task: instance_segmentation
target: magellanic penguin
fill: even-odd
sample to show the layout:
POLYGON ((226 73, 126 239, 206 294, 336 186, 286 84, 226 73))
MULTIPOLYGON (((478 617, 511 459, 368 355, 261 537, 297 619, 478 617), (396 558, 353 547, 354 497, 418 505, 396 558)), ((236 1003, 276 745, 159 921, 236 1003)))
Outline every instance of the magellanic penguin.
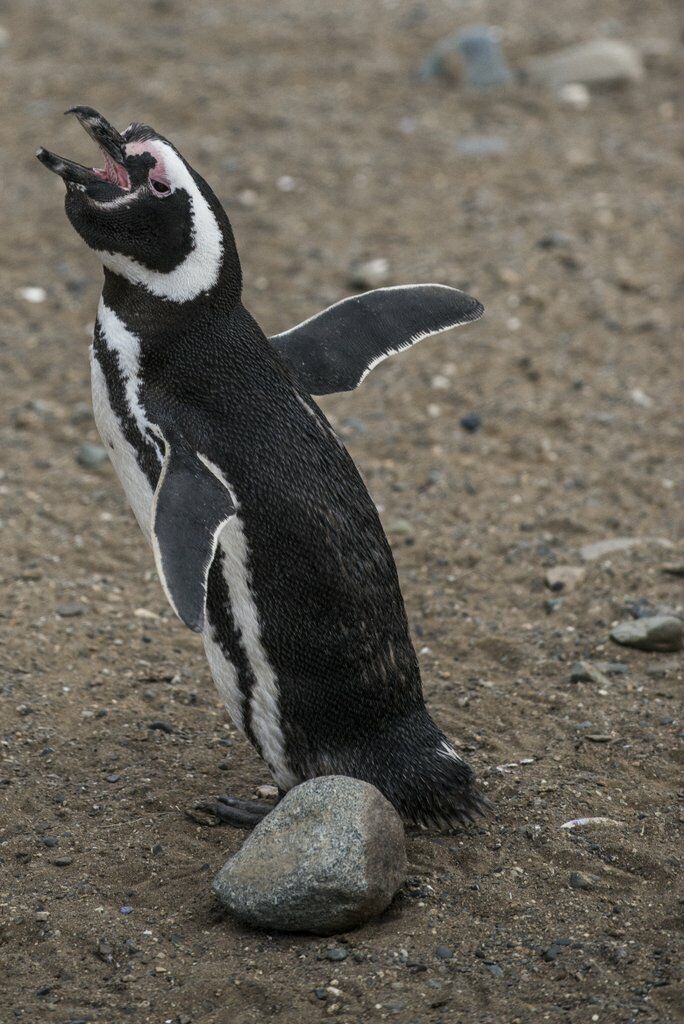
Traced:
MULTIPOLYGON (((281 793, 314 776, 341 774, 369 781, 381 790, 407 822, 445 826, 471 819, 486 806, 471 769, 428 715, 392 554, 373 502, 349 454, 311 396, 353 390, 380 361, 430 335, 480 318, 482 304, 459 290, 434 283, 384 288, 347 298, 285 332, 268 339, 241 302, 241 266, 228 217, 214 193, 169 141, 145 124, 133 123, 121 134, 91 107, 74 107, 72 111, 104 153, 104 168, 92 170, 40 148, 37 158, 66 181, 65 209, 72 225, 105 266, 91 356, 93 408, 98 429, 141 528, 152 547, 157 571, 171 606, 185 625, 201 634, 212 674, 233 721, 267 763, 281 793)), ((215 808, 223 819, 250 826, 270 808, 258 802, 226 798, 215 808)))

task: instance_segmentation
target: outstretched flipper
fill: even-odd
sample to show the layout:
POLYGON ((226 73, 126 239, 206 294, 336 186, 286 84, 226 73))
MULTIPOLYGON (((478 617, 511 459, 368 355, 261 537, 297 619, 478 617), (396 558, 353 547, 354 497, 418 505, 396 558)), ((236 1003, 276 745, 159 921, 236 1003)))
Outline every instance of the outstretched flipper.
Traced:
POLYGON ((235 513, 235 506, 227 486, 218 469, 199 453, 194 453, 181 442, 167 442, 162 472, 155 493, 152 513, 153 543, 156 567, 166 594, 176 614, 191 629, 201 633, 204 623, 208 573, 215 553, 219 534, 226 521, 235 513))
POLYGON ((425 337, 479 319, 485 310, 479 301, 459 290, 439 284, 419 284, 378 289, 344 299, 287 331, 272 337, 271 341, 304 388, 314 396, 354 390, 376 365, 392 354, 408 348, 425 337))

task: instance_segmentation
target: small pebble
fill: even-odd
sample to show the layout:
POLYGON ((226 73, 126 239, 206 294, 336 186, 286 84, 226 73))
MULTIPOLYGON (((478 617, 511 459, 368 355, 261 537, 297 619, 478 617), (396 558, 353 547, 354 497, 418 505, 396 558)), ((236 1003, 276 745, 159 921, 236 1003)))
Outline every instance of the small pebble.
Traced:
POLYGON ((444 945, 439 945, 436 949, 436 955, 438 959, 443 960, 449 960, 453 958, 453 954, 452 950, 448 947, 444 945))
POLYGON ((61 618, 65 618, 78 617, 84 614, 85 609, 79 602, 68 602, 58 607, 56 611, 61 618))
POLYGON ((406 536, 410 536, 414 534, 414 529, 412 525, 408 520, 401 518, 397 518, 390 521, 387 528, 389 533, 398 534, 406 536))
POLYGON ((504 973, 502 968, 498 964, 494 963, 485 963, 486 968, 494 977, 499 978, 503 977, 504 973))
POLYGON ((545 583, 553 592, 559 592, 568 593, 575 589, 584 579, 586 575, 586 570, 582 567, 567 565, 558 565, 548 569, 545 575, 545 583))
POLYGON ((567 84, 593 85, 610 83, 616 85, 640 81, 644 75, 643 61, 639 52, 634 46, 617 39, 597 38, 531 58, 527 61, 526 72, 529 82, 557 89, 567 84))
POLYGON ((541 237, 537 243, 539 248, 546 249, 555 249, 559 248, 566 249, 571 247, 573 243, 572 237, 566 233, 558 230, 551 230, 541 237))
POLYGON ((569 880, 570 887, 577 890, 591 890, 595 888, 598 877, 594 875, 580 871, 576 871, 571 873, 569 880))
POLYGON ((389 264, 386 258, 380 257, 361 262, 355 261, 349 267, 348 282, 352 287, 363 290, 377 288, 387 284, 390 274, 389 264))
POLYGON ((509 151, 510 145, 506 139, 498 135, 473 135, 460 137, 456 143, 456 151, 463 156, 474 157, 482 157, 503 155, 509 151))
POLYGON ((255 792, 258 799, 267 799, 265 800, 277 799, 279 792, 276 786, 266 784, 258 787, 255 792))
POLYGON ((585 110, 589 107, 591 100, 591 95, 587 87, 583 84, 574 82, 575 83, 567 83, 559 88, 558 93, 558 97, 561 103, 576 110, 581 111, 585 110))
POLYGON ((610 686, 610 682, 606 675, 597 667, 587 661, 582 661, 577 663, 572 667, 570 677, 571 682, 578 682, 591 681, 602 687, 610 686))
POLYGON ((513 75, 507 64, 502 49, 502 30, 495 26, 479 25, 463 29, 457 37, 457 46, 464 62, 464 85, 474 89, 487 89, 508 85, 513 79, 513 75))
POLYGON ((473 411, 472 413, 467 414, 460 419, 460 425, 466 432, 473 433, 479 430, 482 424, 481 416, 473 411))
POLYGON ((349 951, 342 947, 334 947, 327 950, 324 957, 329 961, 338 962, 346 960, 349 955, 349 951))
POLYGON ((66 855, 52 859, 53 865, 61 867, 70 865, 73 861, 73 857, 66 855))
POLYGON ((32 304, 39 304, 44 302, 47 297, 47 293, 44 288, 35 286, 28 286, 17 289, 16 293, 19 297, 32 304))
POLYGON ((103 446, 86 441, 81 444, 76 455, 76 460, 78 464, 85 468, 95 468, 105 463, 108 459, 107 451, 103 446))
POLYGON ((612 554, 628 550, 635 547, 653 544, 666 548, 673 548, 672 543, 665 538, 653 537, 616 537, 583 545, 580 549, 580 556, 585 561, 594 561, 612 554))
POLYGON ((126 915, 130 915, 133 911, 133 907, 130 905, 122 905, 119 909, 121 914, 126 915))

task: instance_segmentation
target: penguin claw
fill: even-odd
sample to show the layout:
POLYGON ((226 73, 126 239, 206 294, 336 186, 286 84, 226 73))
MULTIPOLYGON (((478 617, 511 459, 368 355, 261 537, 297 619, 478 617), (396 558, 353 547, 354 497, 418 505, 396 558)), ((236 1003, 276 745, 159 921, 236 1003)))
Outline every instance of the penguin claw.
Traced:
POLYGON ((256 826, 273 808, 273 804, 250 800, 244 800, 227 796, 221 796, 215 801, 209 801, 196 804, 195 809, 210 816, 210 823, 220 824, 225 823, 239 828, 250 829, 256 826))

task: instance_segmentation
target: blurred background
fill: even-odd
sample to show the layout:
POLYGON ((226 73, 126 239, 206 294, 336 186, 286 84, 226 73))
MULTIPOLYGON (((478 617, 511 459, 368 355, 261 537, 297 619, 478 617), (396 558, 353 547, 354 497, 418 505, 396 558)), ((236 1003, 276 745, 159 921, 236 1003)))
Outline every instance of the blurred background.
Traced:
POLYGON ((681 564, 681 274, 675 243, 681 224, 681 26, 677 4, 660 1, 353 0, 48 2, 7 0, 0 4, 0 75, 3 91, 0 363, 4 583, 2 725, 7 761, 3 770, 7 855, 17 880, 8 907, 13 968, 0 983, 18 1019, 110 1020, 97 992, 133 1020, 224 1021, 295 1010, 302 1021, 323 1019, 335 997, 310 995, 333 976, 317 965, 320 942, 250 939, 214 913, 209 878, 241 836, 188 824, 183 808, 219 789, 248 795, 265 770, 226 722, 198 645, 173 618, 91 419, 87 352, 102 271, 63 217, 63 184, 32 157, 38 144, 90 164, 94 148, 65 108, 91 104, 119 127, 145 120, 169 138, 223 199, 244 263, 244 301, 268 333, 283 330, 356 289, 435 280, 465 289, 485 303, 484 321, 429 340, 377 368, 357 393, 324 400, 324 408, 360 466, 393 543, 430 705, 436 717, 472 761, 500 808, 500 818, 466 840, 412 841, 413 878, 398 914, 357 934, 353 985, 340 965, 342 1019, 474 1019, 532 1019, 530 1006, 563 1007, 563 1021, 675 1019, 668 927, 675 852, 674 697, 682 672, 676 655, 619 648, 608 639, 614 623, 681 606, 677 576, 662 566, 681 564), (630 828, 585 840, 558 831, 561 821, 587 814, 618 816, 630 828), (430 967, 410 986, 400 968, 405 951, 430 967), (438 941, 456 951, 460 975, 434 960, 438 941), (572 667, 584 658, 603 666, 603 684, 572 667), (580 870, 592 877, 579 896, 567 879, 580 870), (564 936, 572 938, 546 961, 538 952, 564 936), (144 965, 161 953, 175 959, 156 973, 144 965), (269 978, 260 977, 251 956, 268 955, 269 978), (606 554, 590 547, 606 540, 626 542, 606 554), (552 971, 561 948, 567 983, 552 971), (54 867, 51 837, 68 863, 54 867))

